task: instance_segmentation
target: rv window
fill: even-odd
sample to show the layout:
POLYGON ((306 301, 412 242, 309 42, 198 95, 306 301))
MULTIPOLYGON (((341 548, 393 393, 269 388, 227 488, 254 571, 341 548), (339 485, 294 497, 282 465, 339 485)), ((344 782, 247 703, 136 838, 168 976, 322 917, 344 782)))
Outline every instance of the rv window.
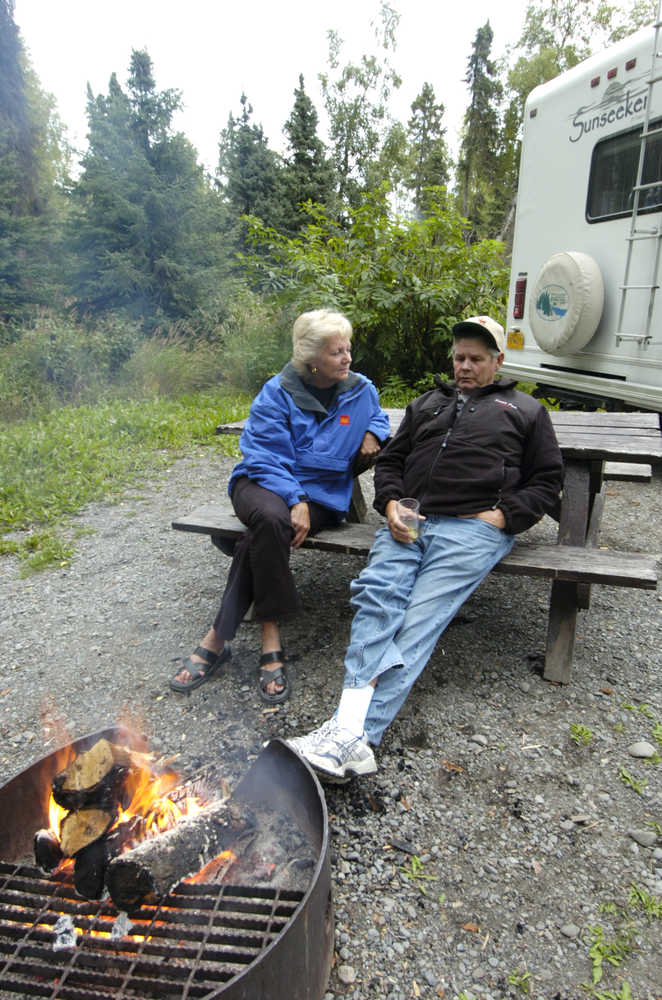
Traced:
MULTIPOLYGON (((633 206, 633 187, 636 180, 639 159, 641 128, 603 140, 595 146, 592 157, 587 205, 587 220, 591 223, 631 215, 633 206)), ((651 183, 659 180, 661 184, 640 193, 639 211, 643 213, 662 209, 662 133, 647 138, 642 184, 651 183)), ((662 125, 661 120, 649 125, 651 130, 662 125)))

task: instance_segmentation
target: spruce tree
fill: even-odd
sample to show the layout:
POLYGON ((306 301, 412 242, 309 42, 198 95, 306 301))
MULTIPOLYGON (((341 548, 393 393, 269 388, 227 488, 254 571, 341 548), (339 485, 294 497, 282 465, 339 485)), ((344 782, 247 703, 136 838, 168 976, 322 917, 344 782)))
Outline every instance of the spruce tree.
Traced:
POLYGON ((268 225, 277 229, 281 227, 283 219, 282 188, 282 168, 278 157, 269 147, 261 125, 255 124, 252 120, 253 108, 244 93, 240 100, 242 109, 240 117, 236 118, 230 113, 227 127, 222 131, 219 146, 218 182, 227 210, 227 227, 231 241, 237 248, 246 249, 245 227, 241 220, 243 215, 255 215, 268 225))
POLYGON ((294 92, 295 99, 291 114, 284 126, 284 131, 288 138, 289 148, 282 177, 286 202, 283 229, 291 236, 307 224, 308 218, 299 207, 308 201, 316 203, 332 210, 334 199, 335 178, 332 164, 327 158, 324 144, 317 135, 318 116, 313 103, 305 91, 303 75, 299 75, 299 87, 294 92))
POLYGON ((503 215, 503 206, 495 202, 493 190, 500 171, 501 136, 500 106, 503 96, 503 88, 498 78, 496 63, 490 58, 493 34, 488 20, 476 33, 465 79, 470 91, 470 102, 464 117, 464 124, 458 166, 459 201, 461 213, 471 221, 472 240, 496 235, 503 215))
POLYGON ((441 127, 445 109, 443 104, 436 102, 433 86, 426 82, 411 105, 412 114, 408 122, 407 135, 409 147, 409 173, 406 184, 412 194, 415 208, 421 215, 425 215, 429 209, 429 196, 425 189, 432 187, 447 187, 449 180, 450 157, 445 139, 445 128, 441 127))
POLYGON ((183 135, 172 131, 172 117, 180 102, 176 91, 157 91, 151 61, 147 53, 133 51, 127 93, 112 74, 106 95, 94 96, 88 86, 89 148, 83 159, 83 172, 73 194, 78 211, 71 231, 77 262, 72 285, 80 313, 96 313, 119 309, 143 322, 148 331, 162 321, 193 317, 211 307, 222 261, 218 199, 207 183, 193 147, 183 135))
POLYGON ((53 98, 43 92, 25 54, 18 29, 13 20, 13 0, 0 0, 0 321, 23 320, 35 307, 53 302, 57 294, 57 264, 61 255, 55 248, 57 220, 64 210, 63 178, 64 148, 61 125, 56 114, 53 98))

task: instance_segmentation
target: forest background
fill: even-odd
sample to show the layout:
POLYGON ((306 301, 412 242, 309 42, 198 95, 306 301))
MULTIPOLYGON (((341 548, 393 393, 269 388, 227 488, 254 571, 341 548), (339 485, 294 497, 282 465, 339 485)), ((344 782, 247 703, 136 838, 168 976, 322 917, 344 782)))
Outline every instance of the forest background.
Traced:
POLYGON ((282 155, 270 148, 247 94, 236 94, 237 109, 219 135, 217 168, 208 173, 189 139, 172 125, 183 94, 157 88, 158 71, 146 50, 133 50, 129 66, 111 74, 106 93, 87 92, 88 148, 76 159, 53 98, 41 88, 15 21, 13 0, 0 0, 0 418, 7 428, 0 445, 0 551, 17 553, 33 568, 70 558, 71 548, 52 527, 87 500, 107 493, 133 473, 198 441, 210 442, 215 422, 245 413, 251 394, 289 358, 291 322, 304 309, 331 307, 346 313, 354 324, 353 367, 373 379, 387 404, 400 405, 431 382, 432 373, 447 374, 451 326, 465 315, 482 313, 505 316, 524 101, 531 89, 654 18, 656 0, 633 0, 616 6, 604 0, 553 0, 528 6, 522 30, 500 61, 493 58, 490 21, 478 27, 466 61, 467 105, 456 156, 447 143, 444 105, 427 82, 413 100, 406 122, 392 116, 391 101, 402 82, 393 68, 400 14, 387 0, 375 8, 373 50, 351 63, 343 59, 344 40, 329 30, 327 65, 319 77, 327 129, 321 136, 320 117, 300 74, 291 107, 283 111, 282 155))

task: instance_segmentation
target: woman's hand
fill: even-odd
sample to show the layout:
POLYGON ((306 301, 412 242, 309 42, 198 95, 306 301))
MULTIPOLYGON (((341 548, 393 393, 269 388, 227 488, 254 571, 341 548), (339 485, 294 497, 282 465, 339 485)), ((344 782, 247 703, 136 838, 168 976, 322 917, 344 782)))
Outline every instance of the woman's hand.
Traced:
POLYGON ((291 547, 295 548, 299 548, 309 533, 310 527, 310 516, 308 503, 304 501, 294 504, 290 509, 290 518, 294 533, 291 543, 291 547))
POLYGON ((374 434, 366 430, 359 450, 359 454, 364 457, 368 457, 376 455, 381 449, 381 444, 374 434))

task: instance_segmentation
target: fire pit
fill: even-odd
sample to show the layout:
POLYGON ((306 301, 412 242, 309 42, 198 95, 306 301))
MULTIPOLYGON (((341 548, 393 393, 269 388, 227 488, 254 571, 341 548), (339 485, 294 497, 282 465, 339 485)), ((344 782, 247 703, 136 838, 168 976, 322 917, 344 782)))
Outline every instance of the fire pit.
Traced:
MULTIPOLYGON (((0 788, 0 991, 63 1000, 98 1000, 102 998, 196 998, 232 1000, 320 1000, 325 990, 334 946, 326 805, 318 782, 306 764, 281 741, 272 739, 237 786, 231 798, 263 814, 266 809, 279 813, 313 846, 315 855, 306 889, 285 887, 255 878, 238 884, 182 881, 161 900, 143 905, 128 917, 117 910, 109 898, 86 900, 77 895, 71 874, 63 870, 49 877, 31 861, 34 833, 48 824, 49 785, 62 765, 61 751, 46 756, 0 788)), ((72 748, 83 751, 102 737, 143 750, 130 732, 118 727, 76 741, 72 748)))

